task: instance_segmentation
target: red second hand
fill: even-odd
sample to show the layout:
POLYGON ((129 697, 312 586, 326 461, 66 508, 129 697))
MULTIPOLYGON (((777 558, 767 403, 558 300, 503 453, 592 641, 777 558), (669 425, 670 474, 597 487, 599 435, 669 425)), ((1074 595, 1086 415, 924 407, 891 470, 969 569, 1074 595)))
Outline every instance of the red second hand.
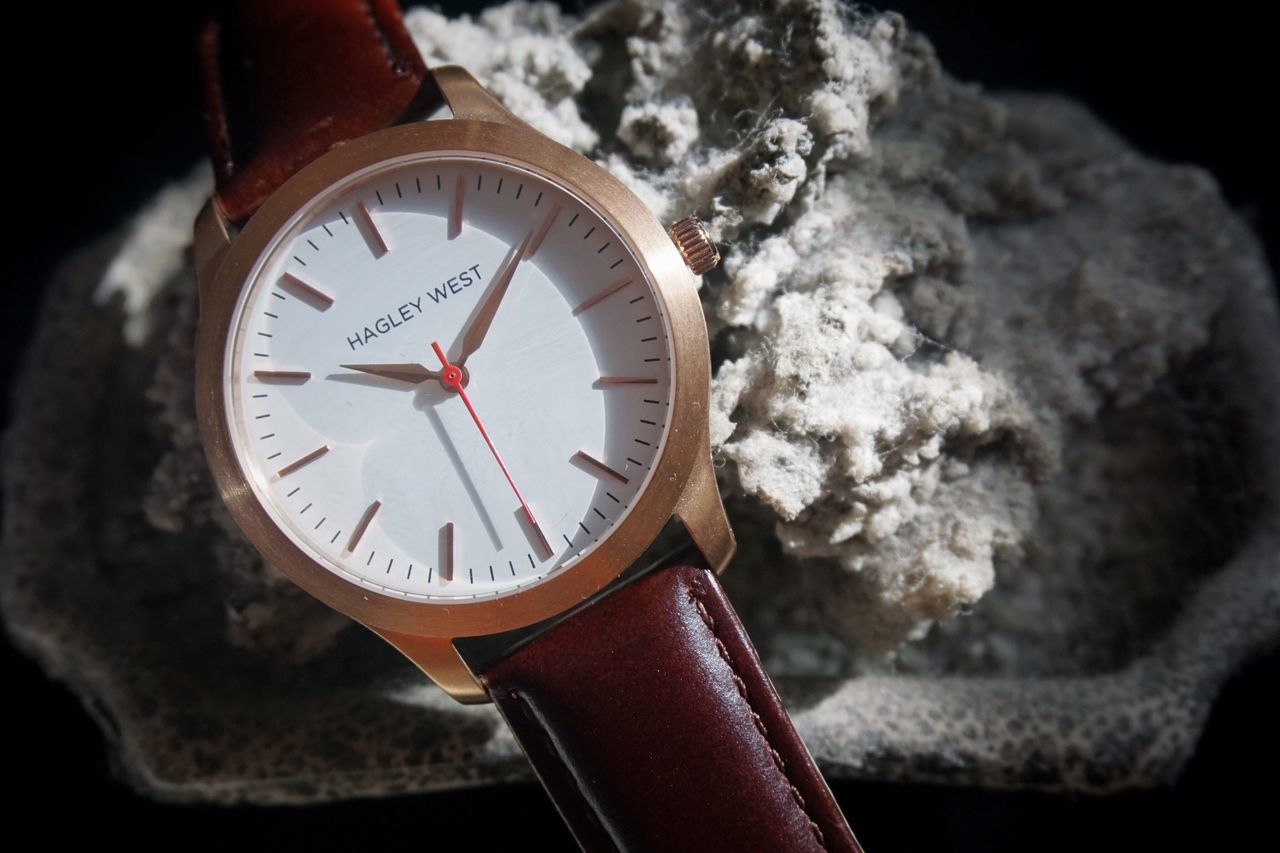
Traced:
POLYGON ((432 341, 431 347, 441 362, 442 368, 440 379, 444 386, 454 391, 459 395, 520 503, 524 513, 536 534, 548 557, 552 556, 554 552, 511 476, 497 449, 486 430, 468 397, 462 383, 463 374, 461 369, 449 363, 438 342, 432 341))

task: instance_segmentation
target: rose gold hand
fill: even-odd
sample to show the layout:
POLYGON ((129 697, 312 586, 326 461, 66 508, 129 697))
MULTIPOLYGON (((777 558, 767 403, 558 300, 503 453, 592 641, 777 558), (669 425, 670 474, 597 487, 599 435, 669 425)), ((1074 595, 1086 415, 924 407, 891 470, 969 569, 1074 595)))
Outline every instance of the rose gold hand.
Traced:
POLYGON ((441 372, 430 369, 420 364, 414 363, 400 363, 398 364, 342 364, 340 367, 386 378, 417 384, 433 379, 441 379, 441 372))
POLYGON ((532 229, 519 244, 511 249, 494 276, 493 281, 483 299, 469 320, 462 336, 458 354, 453 363, 454 366, 461 368, 468 357, 480 347, 491 325, 497 310, 507 290, 514 273, 527 250, 534 234, 532 229))
POLYGON ((442 365, 442 383, 446 388, 457 392, 515 494, 525 515, 537 537, 540 545, 549 558, 554 552, 515 483, 499 453, 468 397, 464 388, 462 369, 456 364, 450 364, 438 343, 433 341, 431 345, 442 365))

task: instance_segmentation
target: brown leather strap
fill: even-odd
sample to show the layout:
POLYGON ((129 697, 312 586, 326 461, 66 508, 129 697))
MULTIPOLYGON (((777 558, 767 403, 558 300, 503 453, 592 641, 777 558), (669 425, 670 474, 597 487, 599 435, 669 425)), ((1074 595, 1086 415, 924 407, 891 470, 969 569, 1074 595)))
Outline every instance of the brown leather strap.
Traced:
POLYGON ((440 101, 440 93, 405 28, 396 0, 229 0, 202 29, 199 44, 206 118, 219 201, 230 222, 243 223, 284 180, 335 145, 393 124, 406 115, 424 113, 440 101))
POLYGON ((589 851, 860 851, 860 847, 790 719, 717 578, 694 552, 623 586, 541 634, 480 674, 481 678, 582 847, 589 851))

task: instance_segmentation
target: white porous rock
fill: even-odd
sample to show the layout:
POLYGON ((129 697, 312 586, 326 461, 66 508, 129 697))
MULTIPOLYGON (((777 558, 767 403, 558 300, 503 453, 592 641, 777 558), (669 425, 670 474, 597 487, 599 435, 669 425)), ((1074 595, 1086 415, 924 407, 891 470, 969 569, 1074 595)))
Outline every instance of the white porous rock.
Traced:
MULTIPOLYGON (((723 581, 815 758, 829 776, 1099 792, 1169 784, 1189 759, 1221 685, 1280 638, 1279 345, 1276 293, 1260 243, 1202 170, 1144 159, 1084 108, 1057 96, 989 92, 953 80, 900 16, 822 0, 676 3, 617 0, 571 16, 548 4, 511 3, 459 20, 412 8, 406 21, 428 61, 464 64, 518 115, 607 168, 668 223, 693 211, 708 220, 726 259, 700 285, 712 346, 711 441, 739 550, 723 581)), ((215 489, 199 442, 192 379, 197 308, 189 224, 212 184, 205 166, 163 192, 116 234, 71 257, 51 283, 21 374, 3 461, 0 609, 10 636, 93 709, 127 781, 148 795, 181 802, 313 803, 527 778, 528 765, 493 707, 456 705, 390 646, 290 583, 245 542, 215 489)))
POLYGON ((666 163, 677 162, 685 156, 698 137, 698 114, 690 99, 681 98, 673 102, 628 104, 623 110, 618 129, 618 137, 636 157, 649 162, 666 163))
MULTIPOLYGON (((1090 540, 1107 532, 1083 521, 1069 531, 1043 514, 1109 488, 1098 480, 1113 449, 1088 425, 1110 410, 1141 404, 1181 360, 1204 346, 1230 276, 1215 274, 1227 216, 1211 179, 1200 170, 1143 160, 1083 109, 1061 99, 989 93, 946 75, 925 38, 909 30, 900 16, 824 0, 793 0, 750 10, 728 0, 699 3, 617 0, 575 17, 548 3, 511 3, 454 19, 419 7, 407 12, 407 26, 429 64, 463 64, 520 118, 606 167, 666 222, 697 211, 723 247, 724 264, 700 283, 714 351, 710 435, 732 518, 772 529, 771 541, 738 555, 743 574, 779 544, 814 589, 822 626, 848 644, 844 672, 978 603, 1002 574, 1024 613, 1054 611, 1058 585, 1034 580, 1035 572, 1078 569, 1025 558, 1031 537, 1090 540)), ((208 180, 202 171, 144 211, 104 281, 102 292, 124 291, 128 337, 135 343, 165 319, 154 297, 181 266, 184 243, 172 223, 189 221, 208 180)), ((171 418, 174 447, 158 467, 147 514, 164 530, 223 512, 198 488, 200 450, 179 412, 171 418)), ((757 613, 782 637, 804 637, 810 616, 791 613, 757 613)), ((1084 555, 1077 541, 1053 541, 1053 553, 1084 555)), ((278 577, 263 570, 269 600, 278 577)))
POLYGON ((554 140, 582 152, 591 149, 599 142, 599 133, 582 118, 576 102, 592 75, 590 65, 591 51, 584 52, 572 41, 572 27, 558 7, 550 3, 511 3, 483 10, 476 18, 465 14, 455 19, 428 9, 414 8, 406 16, 406 25, 427 65, 461 64, 517 115, 554 140))
POLYGON ((125 307, 124 337, 133 346, 140 346, 150 331, 151 304, 157 299, 162 287, 182 270, 185 249, 191 244, 191 224, 213 187, 212 172, 207 163, 201 163, 183 180, 169 184, 136 215, 128 225, 129 239, 111 261, 95 291, 94 297, 97 304, 105 304, 116 292, 122 295, 125 307))

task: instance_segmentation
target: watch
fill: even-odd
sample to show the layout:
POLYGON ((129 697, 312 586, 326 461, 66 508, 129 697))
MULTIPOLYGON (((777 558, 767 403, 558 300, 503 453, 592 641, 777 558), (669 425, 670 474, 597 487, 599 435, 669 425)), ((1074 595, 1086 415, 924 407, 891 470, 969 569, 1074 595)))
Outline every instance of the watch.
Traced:
POLYGON ((698 219, 687 218, 668 230, 608 171, 522 122, 457 65, 426 69, 392 0, 245 0, 223 5, 201 30, 199 50, 216 188, 194 225, 200 308, 195 385, 200 427, 208 464, 232 517, 264 558, 309 593, 385 638, 459 702, 494 702, 580 845, 587 850, 860 850, 857 842, 771 683, 718 578, 735 545, 717 489, 708 439, 709 349, 694 277, 715 266, 719 255, 698 219), (655 562, 652 551, 674 519, 686 544, 655 562))

